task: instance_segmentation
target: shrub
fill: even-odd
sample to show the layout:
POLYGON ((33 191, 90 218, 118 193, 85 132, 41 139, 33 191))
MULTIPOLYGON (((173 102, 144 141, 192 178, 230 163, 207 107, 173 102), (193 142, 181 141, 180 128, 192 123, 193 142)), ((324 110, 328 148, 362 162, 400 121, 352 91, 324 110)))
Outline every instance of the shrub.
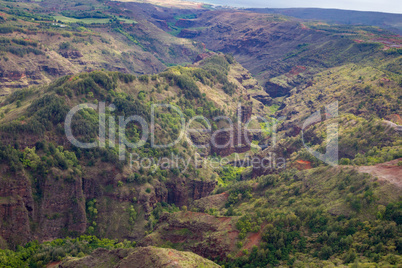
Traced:
POLYGON ((332 248, 328 246, 324 246, 321 251, 319 255, 321 259, 326 260, 327 260, 331 257, 333 253, 332 248))
POLYGON ((117 86, 117 77, 112 75, 113 76, 111 76, 104 72, 99 71, 95 71, 90 73, 90 77, 92 78, 95 83, 107 90, 112 90, 116 88, 117 86))
POLYGON ((68 42, 63 42, 59 44, 59 49, 62 50, 70 49, 71 48, 71 44, 68 42))
POLYGON ((61 34, 63 35, 61 36, 68 38, 69 38, 73 35, 69 32, 65 32, 61 34))
POLYGON ((345 264, 347 264, 355 261, 355 260, 357 256, 354 250, 350 249, 344 256, 343 260, 345 264))
POLYGON ((192 78, 191 78, 187 75, 181 75, 176 77, 177 81, 177 85, 182 89, 184 94, 186 98, 190 99, 193 98, 197 98, 201 97, 201 93, 198 87, 192 78))
POLYGON ((391 203, 386 206, 386 209, 384 215, 384 219, 389 220, 395 221, 398 225, 401 225, 402 223, 402 201, 395 203, 391 203))
POLYGON ((142 75, 138 77, 139 81, 143 82, 148 84, 150 80, 149 76, 147 75, 142 75))
POLYGON ((134 225, 137 218, 137 213, 133 206, 130 206, 128 210, 129 216, 129 223, 130 225, 134 225))
POLYGON ((340 161, 340 165, 350 165, 351 162, 349 158, 342 158, 340 161))

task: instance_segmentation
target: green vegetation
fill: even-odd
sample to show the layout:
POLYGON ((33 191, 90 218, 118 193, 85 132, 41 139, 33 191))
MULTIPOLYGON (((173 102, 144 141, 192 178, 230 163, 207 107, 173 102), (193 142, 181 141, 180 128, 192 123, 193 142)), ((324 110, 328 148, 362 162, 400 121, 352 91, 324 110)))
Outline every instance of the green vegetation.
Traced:
MULTIPOLYGON (((21 39, 14 39, 2 38, 1 37, 0 42, 2 44, 0 47, 0 51, 5 52, 9 52, 20 57, 24 57, 27 54, 32 53, 36 55, 43 55, 44 53, 41 49, 37 49, 38 45, 38 43, 34 41, 32 41, 21 39)), ((4 31, 5 27, 3 30, 4 31)), ((1 29, 0 32, 2 31, 1 29)))
POLYGON ((78 18, 63 16, 54 16, 55 19, 60 22, 65 23, 74 23, 93 24, 105 24, 110 22, 110 19, 108 18, 78 18))
POLYGON ((81 236, 76 238, 72 238, 58 239, 40 244, 36 241, 31 242, 23 246, 19 246, 16 251, 4 250, 0 250, 0 262, 3 267, 46 267, 46 264, 64 259, 66 256, 77 257, 82 257, 91 253, 96 249, 101 248, 107 249, 126 248, 130 248, 135 247, 136 243, 127 241, 119 242, 117 240, 103 239, 99 239, 94 236, 81 236))
MULTIPOLYGON (((380 204, 390 197, 380 196, 382 191, 375 183, 370 180, 370 176, 359 174, 353 171, 330 168, 322 168, 305 172, 287 172, 277 175, 270 175, 258 178, 258 190, 251 192, 252 199, 243 199, 230 210, 244 215, 237 221, 236 228, 240 231, 239 239, 244 241, 239 245, 244 245, 247 241, 248 233, 258 233, 262 227, 262 243, 252 248, 251 252, 240 257, 220 262, 227 267, 259 267, 269 265, 300 265, 307 262, 316 265, 326 265, 332 263, 338 265, 358 262, 364 264, 376 262, 382 265, 394 265, 400 262, 400 247, 401 225, 400 214, 402 210, 400 201, 392 202, 384 209, 380 204), (378 210, 378 218, 366 215, 373 215, 378 210)), ((246 183, 240 182, 237 187, 246 183)))
POLYGON ((169 29, 170 29, 169 33, 174 36, 176 36, 180 33, 183 28, 176 26, 177 21, 178 21, 181 19, 194 19, 196 18, 196 14, 187 14, 189 15, 185 15, 177 16, 179 15, 174 16, 174 21, 172 21, 168 22, 169 29))
POLYGON ((285 56, 284 61, 291 58, 296 57, 302 53, 308 50, 308 48, 309 44, 305 43, 301 44, 299 44, 295 50, 291 52, 290 52, 286 55, 285 56))
MULTIPOLYGON (((185 256, 189 253, 176 253, 168 248, 196 251, 226 267, 330 267, 334 266, 395 267, 402 263, 402 205, 399 181, 388 178, 401 170, 402 140, 393 122, 400 124, 402 90, 401 49, 392 49, 387 43, 400 43, 400 38, 374 27, 330 25, 308 22, 304 26, 290 18, 274 15, 243 18, 240 9, 234 13, 221 10, 218 23, 212 12, 197 11, 163 8, 172 35, 176 35, 187 25, 199 33, 197 41, 175 38, 155 26, 167 27, 163 21, 156 22, 160 12, 150 8, 143 11, 143 5, 89 0, 84 4, 73 1, 60 3, 50 1, 33 3, 0 0, 0 69, 5 70, 2 78, 6 88, 0 100, 0 205, 5 216, 0 221, 0 267, 46 267, 49 263, 63 260, 77 264, 99 247, 110 250, 135 247, 137 243, 160 246, 159 254, 185 256), (211 132, 194 133, 169 148, 153 148, 152 143, 167 145, 179 137, 182 126, 180 115, 174 108, 158 107, 152 110, 154 104, 168 104, 181 110, 187 122, 195 116, 204 116, 210 123, 213 131, 225 128, 227 124, 214 118, 223 115, 237 121, 236 107, 239 102, 253 107, 248 117, 256 115, 269 119, 269 123, 254 123, 263 132, 251 135, 253 145, 268 144, 268 150, 255 149, 242 153, 241 158, 249 153, 262 158, 272 152, 286 160, 286 170, 262 170, 252 166, 242 167, 208 165, 222 158, 206 149, 198 149, 193 145, 210 144, 211 132), (338 132, 340 166, 331 167, 314 157, 304 146, 325 154, 328 141, 327 125, 339 125, 338 132), (65 119, 69 109, 83 103, 106 104, 105 114, 100 117, 97 109, 82 108, 72 119, 73 135, 78 141, 97 144, 96 148, 82 150, 68 142, 65 131, 65 119), (149 138, 138 148, 126 148, 123 142, 140 143, 145 129, 137 122, 129 122, 124 129, 118 128, 122 118, 141 116, 149 124, 154 111, 153 142, 149 138), (315 111, 320 111, 321 121, 308 126, 302 125, 315 111), (248 65, 258 77, 261 87, 234 57, 248 65), (388 176, 361 173, 376 168, 388 169, 388 176), (339 108, 337 116, 324 108, 336 101, 339 108), (284 42, 283 51, 269 52, 275 42, 284 42), (236 54, 210 53, 205 47, 222 49, 236 54), (142 159, 149 161, 149 168, 138 166, 142 159), (61 238, 39 244, 31 239, 46 240, 61 238), (99 136, 101 129, 105 129, 105 143, 99 136), (198 17, 207 21, 183 21, 198 17), (225 36, 226 26, 234 37, 225 36), (162 158, 169 159, 164 163, 157 162, 162 158)), ((210 125, 198 119, 189 126, 206 131, 210 125)), ((135 252, 156 251, 139 247, 135 252)), ((128 249, 118 256, 123 262, 128 249)), ((226 159, 234 162, 233 154, 226 159)))
POLYGON ((101 19, 105 18, 109 18, 109 16, 104 13, 100 11, 94 11, 90 12, 86 11, 77 12, 71 11, 62 11, 61 13, 63 16, 70 17, 78 19, 93 18, 101 19))
MULTIPOLYGON (((213 102, 201 94, 196 82, 202 79, 222 88, 217 77, 204 70, 210 65, 206 64, 198 68, 171 67, 159 75, 137 77, 133 75, 114 72, 96 71, 67 76, 57 79, 45 87, 18 91, 5 98, 3 111, 13 108, 12 112, 6 112, 0 130, 3 138, 12 137, 16 140, 12 145, 5 145, 0 148, 1 163, 7 167, 2 171, 10 177, 10 183, 15 183, 14 177, 24 173, 24 179, 32 182, 32 192, 35 205, 46 201, 50 194, 46 191, 46 182, 54 180, 58 185, 58 189, 68 189, 83 180, 87 183, 95 183, 98 177, 105 178, 111 174, 103 169, 107 165, 114 172, 122 172, 128 165, 129 157, 128 153, 135 153, 143 157, 151 157, 156 160, 160 157, 169 157, 173 154, 187 158, 195 151, 187 142, 183 142, 172 148, 157 150, 151 147, 149 141, 142 147, 136 149, 126 148, 126 161, 118 161, 119 144, 117 141, 112 147, 109 139, 113 136, 118 139, 120 133, 114 133, 106 128, 106 147, 84 150, 67 143, 65 147, 59 146, 52 142, 44 142, 48 136, 63 138, 65 134, 63 124, 68 111, 74 106, 83 102, 98 103, 105 100, 107 108, 112 103, 116 109, 106 109, 106 126, 118 123, 118 116, 128 117, 132 115, 139 115, 149 122, 151 105, 155 102, 156 97, 165 98, 172 104, 180 107, 190 117, 196 114, 204 115, 211 120, 215 116, 225 113, 221 110, 216 108, 213 102), (33 146, 23 146, 23 140, 27 135, 39 141, 33 146), (179 93, 175 97, 171 98, 171 91, 179 93)), ((193 178, 206 182, 213 180, 212 171, 208 170, 201 173, 191 165, 185 172, 181 173, 185 167, 181 164, 176 168, 167 169, 157 166, 149 170, 134 169, 132 175, 118 179, 114 185, 102 182, 97 190, 102 194, 95 199, 72 196, 69 202, 82 209, 86 219, 86 234, 104 237, 105 231, 105 206, 108 202, 103 193, 113 194, 129 192, 130 203, 121 210, 125 229, 118 231, 124 233, 143 231, 152 232, 163 212, 176 212, 180 210, 172 204, 162 202, 151 209, 151 215, 144 225, 144 209, 136 204, 145 195, 151 197, 162 190, 167 192, 166 185, 179 177, 186 179, 193 178), (143 187, 143 191, 135 191, 138 187, 143 187)), ((72 127, 74 137, 82 142, 93 142, 97 140, 100 124, 98 112, 92 109, 82 109, 73 116, 72 127)), ((156 111, 156 120, 161 129, 155 132, 158 142, 170 143, 179 133, 181 121, 179 115, 174 111, 163 108, 156 111)), ((130 142, 139 142, 142 130, 137 124, 129 123, 124 131, 130 142)), ((48 212, 45 218, 50 221, 59 220, 67 214, 48 212)), ((59 233, 75 237, 79 234, 65 227, 59 233)), ((64 49, 70 45, 61 42, 60 48, 64 49)), ((12 248, 21 243, 13 242, 8 245, 12 248)), ((228 61, 221 54, 223 65, 228 61)))

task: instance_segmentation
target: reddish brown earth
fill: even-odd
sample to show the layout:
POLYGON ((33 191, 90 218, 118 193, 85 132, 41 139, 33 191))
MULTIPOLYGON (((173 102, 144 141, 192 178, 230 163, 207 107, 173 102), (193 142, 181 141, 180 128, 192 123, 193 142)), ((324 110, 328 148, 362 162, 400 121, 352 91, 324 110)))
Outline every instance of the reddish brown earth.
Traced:
POLYGON ((299 170, 303 170, 312 169, 312 167, 311 162, 302 160, 297 160, 295 164, 295 167, 299 170))
POLYGON ((224 223, 230 222, 231 220, 231 218, 229 217, 222 217, 218 218, 219 222, 224 223))
POLYGON ((59 267, 59 264, 62 262, 60 261, 56 262, 49 263, 46 267, 48 268, 52 268, 59 267))
MULTIPOLYGON (((243 247, 242 249, 246 249, 250 252, 253 247, 256 246, 258 247, 262 239, 262 233, 265 225, 263 224, 261 227, 260 231, 256 233, 253 233, 248 237, 247 242, 243 247)), ((237 255, 237 257, 244 255, 244 254, 241 250, 237 255)))
POLYGON ((262 238, 262 236, 261 231, 257 233, 253 233, 249 238, 249 241, 247 243, 244 247, 246 249, 251 250, 253 246, 258 246, 262 238))
POLYGON ((398 159, 384 163, 373 166, 362 166, 357 168, 358 171, 364 173, 368 173, 378 178, 379 181, 386 181, 391 183, 399 188, 402 188, 402 166, 398 166, 398 164, 402 159, 402 157, 398 159))

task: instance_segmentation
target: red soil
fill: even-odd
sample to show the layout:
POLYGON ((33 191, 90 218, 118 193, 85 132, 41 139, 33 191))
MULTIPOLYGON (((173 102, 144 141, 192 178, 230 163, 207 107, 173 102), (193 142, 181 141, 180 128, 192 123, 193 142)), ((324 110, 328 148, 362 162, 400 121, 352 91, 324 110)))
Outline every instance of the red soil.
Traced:
POLYGON ((45 267, 49 268, 53 268, 58 267, 61 262, 62 261, 57 261, 59 262, 54 262, 50 263, 45 267))
POLYGON ((253 246, 258 246, 262 238, 261 231, 257 233, 253 233, 249 238, 249 241, 247 243, 244 247, 245 249, 250 250, 251 250, 253 246))
POLYGON ((357 171, 364 173, 368 173, 378 178, 379 181, 388 182, 396 186, 401 189, 402 189, 402 166, 398 166, 398 164, 402 159, 402 158, 391 161, 373 166, 365 166, 357 167, 357 171))
POLYGON ((229 217, 219 217, 218 220, 220 223, 225 223, 230 222, 231 218, 229 217))
POLYGON ((303 160, 297 160, 295 164, 295 167, 299 170, 305 170, 312 169, 312 167, 311 162, 303 160))
MULTIPOLYGON (((247 242, 243 247, 242 250, 245 249, 246 249, 250 252, 253 247, 256 246, 258 247, 262 239, 262 235, 263 227, 266 225, 262 224, 261 227, 260 231, 257 233, 253 233, 248 237, 247 242)), ((241 251, 235 256, 238 257, 244 255, 242 251, 241 251)))

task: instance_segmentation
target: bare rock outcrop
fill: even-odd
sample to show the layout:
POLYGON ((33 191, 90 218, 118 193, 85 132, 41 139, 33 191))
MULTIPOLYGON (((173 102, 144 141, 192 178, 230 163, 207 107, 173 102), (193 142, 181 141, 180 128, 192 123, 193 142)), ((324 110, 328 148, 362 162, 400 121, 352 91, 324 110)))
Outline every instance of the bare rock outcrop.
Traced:
POLYGON ((177 178, 167 183, 168 193, 168 203, 174 203, 175 205, 180 207, 184 206, 188 206, 193 200, 197 200, 207 196, 215 189, 216 185, 216 181, 212 181, 204 180, 205 181, 197 180, 191 180, 183 178, 177 178))

